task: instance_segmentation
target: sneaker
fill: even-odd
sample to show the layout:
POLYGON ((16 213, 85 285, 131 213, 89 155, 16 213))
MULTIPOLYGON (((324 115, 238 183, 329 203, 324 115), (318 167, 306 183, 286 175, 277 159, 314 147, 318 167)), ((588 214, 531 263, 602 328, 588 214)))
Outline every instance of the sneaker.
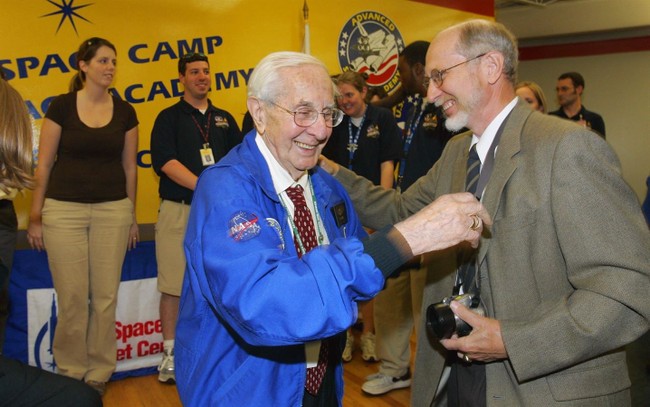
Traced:
POLYGON ((362 351, 362 360, 370 362, 374 362, 378 361, 375 351, 375 336, 371 331, 366 333, 362 334, 360 338, 361 342, 360 346, 362 351))
POLYGON ((163 383, 170 384, 174 384, 175 382, 174 354, 173 349, 169 350, 164 350, 162 360, 158 368, 159 373, 158 380, 163 383))
POLYGON ((372 395, 381 395, 396 389, 409 387, 411 383, 411 378, 410 371, 407 370, 407 373, 401 377, 394 377, 382 374, 378 374, 380 376, 370 381, 366 381, 362 386, 362 390, 366 393, 372 395))
POLYGON ((373 374, 371 374, 365 377, 365 380, 366 382, 369 381, 379 378, 383 376, 383 374, 379 372, 373 374))
POLYGON ((350 331, 351 330, 347 330, 347 334, 345 347, 343 352, 342 357, 343 362, 350 362, 352 358, 352 354, 354 341, 354 338, 350 331))

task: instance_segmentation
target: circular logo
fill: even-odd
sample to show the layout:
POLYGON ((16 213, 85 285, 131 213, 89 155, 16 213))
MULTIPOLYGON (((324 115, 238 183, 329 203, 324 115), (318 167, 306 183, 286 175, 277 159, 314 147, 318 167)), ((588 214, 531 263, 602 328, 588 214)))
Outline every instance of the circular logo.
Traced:
POLYGON ((238 242, 241 242, 249 240, 259 235, 261 228, 259 224, 257 215, 246 211, 239 211, 232 216, 232 217, 229 221, 229 229, 228 233, 231 238, 238 242))
POLYGON ((387 93, 391 92, 399 82, 397 71, 399 56, 404 47, 403 39, 395 24, 387 17, 379 12, 371 11, 358 12, 348 20, 339 35, 338 48, 339 63, 342 71, 354 71, 368 74, 367 82, 369 86, 382 86, 387 93))

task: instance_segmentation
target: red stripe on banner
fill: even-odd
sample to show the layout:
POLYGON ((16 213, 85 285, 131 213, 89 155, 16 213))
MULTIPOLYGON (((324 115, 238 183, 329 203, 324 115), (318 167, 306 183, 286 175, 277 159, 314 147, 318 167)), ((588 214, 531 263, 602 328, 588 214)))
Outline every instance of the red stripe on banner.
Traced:
POLYGON ((638 37, 618 39, 594 41, 566 44, 523 47, 519 49, 521 61, 541 59, 597 55, 628 52, 646 51, 650 50, 650 35, 643 37, 638 37))
POLYGON ((494 0, 411 0, 418 2, 453 9, 469 12, 486 16, 494 17, 494 0))

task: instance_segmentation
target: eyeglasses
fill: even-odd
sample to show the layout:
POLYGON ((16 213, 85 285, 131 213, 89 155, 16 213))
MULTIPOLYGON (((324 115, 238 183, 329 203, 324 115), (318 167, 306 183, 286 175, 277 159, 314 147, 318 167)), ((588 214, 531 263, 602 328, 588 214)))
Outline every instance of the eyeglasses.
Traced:
POLYGON ((196 52, 189 52, 179 57, 178 63, 178 70, 180 74, 185 75, 187 64, 195 62, 200 61, 208 62, 208 57, 204 53, 196 52))
POLYGON ((429 86, 432 80, 435 86, 435 87, 439 88, 443 83, 444 77, 447 73, 449 71, 457 67, 470 62, 483 56, 488 53, 483 53, 474 57, 442 70, 432 69, 430 77, 425 76, 423 83, 426 90, 429 86))
POLYGON ((308 127, 314 124, 318 119, 319 114, 322 114, 324 118, 326 126, 332 128, 340 124, 343 118, 344 114, 342 111, 336 108, 325 108, 320 113, 316 109, 304 106, 292 111, 274 102, 268 101, 270 103, 293 116, 295 124, 301 127, 308 127))
POLYGON ((207 58, 207 57, 204 53, 198 52, 190 52, 185 54, 180 57, 181 60, 190 60, 196 58, 196 59, 203 58, 207 58))

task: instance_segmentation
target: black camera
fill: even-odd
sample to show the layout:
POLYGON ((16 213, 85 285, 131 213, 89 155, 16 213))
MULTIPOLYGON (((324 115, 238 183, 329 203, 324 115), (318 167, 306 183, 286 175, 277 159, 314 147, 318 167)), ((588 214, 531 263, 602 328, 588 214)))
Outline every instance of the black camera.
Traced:
POLYGON ((484 316, 485 312, 481 305, 479 296, 471 293, 458 295, 444 298, 441 302, 432 304, 428 306, 426 314, 427 322, 427 328, 432 332, 440 339, 448 339, 455 333, 460 337, 466 336, 472 331, 472 327, 453 313, 449 305, 454 300, 459 302, 479 315, 484 316))

